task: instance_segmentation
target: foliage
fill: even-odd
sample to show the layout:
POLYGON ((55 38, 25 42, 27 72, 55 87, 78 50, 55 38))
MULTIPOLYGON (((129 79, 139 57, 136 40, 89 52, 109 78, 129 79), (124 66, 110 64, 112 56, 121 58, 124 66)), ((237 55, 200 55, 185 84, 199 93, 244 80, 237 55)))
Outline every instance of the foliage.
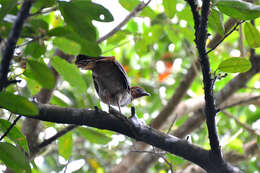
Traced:
MULTIPOLYGON (((35 104, 29 101, 43 88, 55 91, 50 101, 51 104, 63 107, 92 108, 96 105, 106 111, 106 107, 96 97, 90 72, 81 71, 73 64, 56 55, 54 50, 59 49, 65 53, 72 55, 85 54, 91 56, 96 56, 100 55, 109 56, 113 55, 124 67, 131 81, 131 85, 139 85, 152 95, 133 102, 139 118, 149 124, 157 115, 174 93, 189 68, 197 57, 196 48, 194 44, 194 24, 191 10, 186 1, 172 0, 154 1, 139 14, 140 17, 132 18, 126 25, 104 42, 98 43, 98 38, 108 32, 107 26, 116 25, 113 21, 119 22, 116 16, 117 11, 111 6, 95 3, 88 0, 73 0, 72 2, 52 0, 39 0, 31 7, 31 14, 25 24, 14 55, 10 70, 9 77, 13 79, 21 79, 22 82, 8 87, 0 93, 0 130, 2 135, 12 123, 7 121, 10 112, 15 114, 38 115, 38 110, 35 104), (50 67, 51 65, 61 77, 57 83, 50 67)), ((5 165, 17 172, 27 171, 42 172, 61 171, 74 165, 80 165, 75 172, 106 172, 122 159, 135 141, 114 132, 91 128, 80 127, 59 138, 56 147, 47 146, 46 153, 38 153, 35 160, 30 163, 20 148, 29 153, 28 145, 26 139, 21 132, 24 120, 20 120, 0 144, 0 166, 5 165), (85 164, 75 164, 76 160, 85 164)), ((209 53, 211 68, 217 75, 224 72, 229 74, 225 77, 217 80, 214 90, 215 94, 221 89, 236 75, 231 73, 245 73, 253 66, 249 59, 249 48, 255 48, 255 53, 260 54, 259 28, 260 24, 260 6, 239 0, 220 0, 212 4, 209 20, 209 42, 216 33, 223 36, 227 33, 224 28, 224 23, 231 17, 241 20, 248 20, 239 26, 243 32, 235 31, 224 40, 216 49, 209 53), (246 57, 239 57, 243 50, 247 50, 246 57), (255 21, 250 23, 249 19, 255 21)), ((221 113, 218 116, 218 128, 224 153, 232 151, 245 155, 244 144, 256 139, 256 135, 252 135, 232 119, 221 113)), ((1 50, 10 32, 22 1, 12 0, 2 0, 0 4, 0 30, 1 50)), ((260 110, 255 104, 232 107, 227 110, 242 122, 259 130, 259 118, 260 110)), ((206 126, 201 126, 190 133, 192 142, 205 148, 209 147, 206 126)), ((202 79, 197 77, 184 97, 183 102, 193 98, 198 98, 203 95, 202 79)), ((259 172, 259 156, 250 156, 238 166, 246 172, 259 172)), ((246 94, 259 94, 259 85, 260 75, 256 74, 239 93, 246 94)), ((42 122, 43 127, 39 136, 40 143, 49 137, 48 132, 58 132, 63 126, 53 123, 42 122)), ((164 157, 173 165, 174 170, 182 170, 187 166, 188 162, 179 157, 168 154, 164 157)), ((121 5, 121 9, 131 12, 139 4, 139 0, 120 0, 116 4, 121 5)), ((150 168, 151 172, 166 172, 169 168, 166 162, 160 160, 150 168)), ((193 113, 179 116, 171 129, 178 129, 193 113)), ((125 107, 122 111, 129 116, 130 107, 125 107)), ((258 145, 260 140, 258 135, 258 145)), ((169 126, 164 131, 168 130, 169 126)))

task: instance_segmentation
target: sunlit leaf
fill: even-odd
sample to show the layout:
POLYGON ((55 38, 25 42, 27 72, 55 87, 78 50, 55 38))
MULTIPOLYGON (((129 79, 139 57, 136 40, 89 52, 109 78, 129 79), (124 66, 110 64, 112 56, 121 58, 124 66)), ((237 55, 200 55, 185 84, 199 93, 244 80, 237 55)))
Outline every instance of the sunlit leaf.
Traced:
POLYGON ((59 48, 64 52, 68 54, 74 55, 78 55, 80 52, 81 46, 77 43, 71 40, 69 40, 63 37, 58 37, 53 40, 53 44, 59 48))
POLYGON ((29 116, 38 115, 38 108, 35 103, 30 102, 26 97, 15 95, 11 93, 5 92, 0 92, 0 107, 1 107, 10 111, 14 113, 25 115, 31 115, 29 116))
POLYGON ((55 80, 54 76, 52 72, 47 66, 45 63, 41 62, 31 59, 30 58, 27 62, 28 65, 32 74, 33 79, 37 81, 41 86, 45 88, 50 89, 54 88, 55 84, 55 80))
POLYGON ((35 58, 39 58, 41 55, 45 53, 46 49, 45 45, 43 44, 38 43, 40 42, 33 42, 29 44, 28 44, 24 51, 25 56, 26 55, 30 55, 35 58))
POLYGON ((52 65, 55 69, 64 79, 64 80, 68 81, 70 85, 76 88, 76 90, 80 92, 81 93, 85 93, 86 91, 86 85, 84 80, 80 74, 80 72, 78 68, 73 64, 71 64, 57 56, 55 56, 54 58, 53 56, 51 63, 52 65))
POLYGON ((98 131, 88 128, 80 127, 76 129, 78 130, 78 132, 90 142, 92 143, 101 144, 103 145, 108 143, 108 142, 112 140, 111 138, 101 133, 98 132, 98 131))
MULTIPOLYGON (((12 128, 7 135, 7 137, 20 146, 28 153, 29 153, 29 149, 28 147, 27 140, 24 135, 20 132, 16 126, 12 127, 12 128)), ((11 125, 12 124, 8 121, 3 119, 0 119, 0 129, 3 133, 7 131, 7 130, 11 125)))
POLYGON ((258 17, 260 17, 260 6, 240 0, 218 0, 216 4, 220 11, 229 16, 238 19, 245 20, 249 20, 254 19, 258 17))
POLYGON ((24 153, 14 146, 10 144, 5 142, 1 142, 0 145, 0 159, 5 165, 16 173, 24 173, 22 172, 30 173, 31 171, 30 165, 28 160, 24 153))
POLYGON ((71 155, 72 151, 73 144, 72 137, 72 132, 69 132, 67 133, 58 139, 58 151, 61 156, 67 160, 68 160, 71 155))
POLYGON ((250 23, 246 22, 244 25, 244 32, 246 40, 248 44, 251 48, 255 48, 260 47, 260 33, 257 28, 250 23))
POLYGON ((163 0, 163 5, 166 15, 170 18, 172 18, 176 12, 176 5, 177 1, 175 0, 163 0))
POLYGON ((244 58, 231 58, 227 59, 221 62, 219 66, 218 65, 218 69, 224 72, 231 73, 235 73, 240 72, 240 73, 248 71, 251 67, 251 64, 249 60, 244 58))
POLYGON ((209 27, 213 30, 220 34, 220 35, 224 36, 224 31, 225 31, 223 23, 223 17, 222 13, 220 13, 217 9, 213 8, 212 7, 211 12, 209 16, 209 27))

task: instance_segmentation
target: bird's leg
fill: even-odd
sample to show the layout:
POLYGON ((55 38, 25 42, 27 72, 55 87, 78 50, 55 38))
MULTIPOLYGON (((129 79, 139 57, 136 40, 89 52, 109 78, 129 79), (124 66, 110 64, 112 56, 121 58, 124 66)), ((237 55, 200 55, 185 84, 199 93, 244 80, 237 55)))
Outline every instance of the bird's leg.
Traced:
POLYGON ((121 110, 119 102, 119 99, 117 99, 117 105, 119 109, 119 112, 122 113, 121 110))
POLYGON ((108 92, 106 92, 106 99, 109 110, 110 110, 110 97, 108 92))

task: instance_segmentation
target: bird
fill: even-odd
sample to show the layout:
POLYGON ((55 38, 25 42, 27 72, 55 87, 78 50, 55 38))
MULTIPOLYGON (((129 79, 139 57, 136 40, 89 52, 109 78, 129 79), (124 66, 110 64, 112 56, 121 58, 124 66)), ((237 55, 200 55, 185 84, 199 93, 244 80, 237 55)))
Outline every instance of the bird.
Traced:
POLYGON ((142 88, 138 86, 134 86, 130 87, 130 83, 126 72, 121 64, 116 60, 114 56, 103 56, 93 57, 85 55, 80 54, 76 58, 75 64, 80 68, 86 70, 91 70, 95 88, 98 95, 102 102, 106 103, 110 109, 110 104, 118 107, 120 114, 121 112, 121 107, 125 106, 132 102, 132 100, 145 96, 151 95, 142 88))

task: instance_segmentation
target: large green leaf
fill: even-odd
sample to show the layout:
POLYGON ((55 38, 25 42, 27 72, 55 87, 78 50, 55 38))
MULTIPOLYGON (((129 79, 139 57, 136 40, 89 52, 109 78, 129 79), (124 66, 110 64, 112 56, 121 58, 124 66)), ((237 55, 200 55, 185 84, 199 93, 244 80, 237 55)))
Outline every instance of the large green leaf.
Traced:
POLYGON ((1 142, 0 145, 0 159, 5 165, 16 173, 22 173, 27 172, 25 173, 30 173, 31 171, 30 165, 28 160, 24 154, 24 153, 14 146, 10 144, 5 142, 1 142))
POLYGON ((245 37, 247 42, 250 47, 251 48, 255 48, 260 47, 260 33, 257 28, 250 23, 246 22, 244 25, 244 31, 245 37))
MULTIPOLYGON (((101 50, 96 41, 90 41, 85 39, 81 37, 72 30, 70 28, 66 27, 58 27, 49 31, 48 34, 49 36, 64 37, 77 43, 80 44, 81 48, 80 50, 80 54, 86 54, 90 56, 97 56, 101 54, 101 50)), ((72 50, 65 50, 68 51, 74 51, 72 50)))
POLYGON ((55 80, 54 76, 52 72, 47 66, 45 63, 36 61, 37 60, 29 59, 27 62, 28 65, 30 69, 33 79, 37 81, 41 86, 45 88, 50 89, 54 88, 55 84, 55 80))
POLYGON ((214 31, 223 36, 224 36, 224 31, 225 31, 223 23, 223 16, 217 9, 213 8, 212 7, 210 15, 208 21, 209 19, 209 27, 214 31))
MULTIPOLYGON (((25 137, 18 129, 18 127, 17 129, 15 125, 13 128, 12 126, 12 128, 7 135, 7 137, 20 146, 28 153, 29 153, 29 150, 26 138, 25 137)), ((3 132, 7 131, 7 130, 11 125, 12 124, 8 121, 3 119, 0 119, 0 130, 3 132)))
POLYGON ((73 144, 72 137, 72 132, 68 132, 68 133, 64 135, 58 139, 58 151, 61 156, 67 160, 68 160, 71 155, 72 151, 73 144))
POLYGON ((22 96, 15 95, 11 93, 5 92, 0 92, 0 107, 1 107, 10 111, 14 113, 25 115, 31 115, 29 116, 38 115, 38 114, 39 111, 37 105, 29 101, 28 100, 28 99, 22 96))
POLYGON ((249 20, 254 19, 260 17, 260 6, 240 0, 218 0, 216 4, 220 11, 227 15, 237 19, 245 20, 249 20))
POLYGON ((224 72, 230 73, 245 72, 249 70, 251 68, 251 64, 249 60, 244 58, 231 58, 227 59, 221 62, 219 66, 218 65, 218 69, 224 72))
POLYGON ((6 14, 7 14, 16 6, 17 0, 1 0, 0 5, 1 5, 0 12, 0 21, 4 18, 6 14))
POLYGON ((81 47, 77 42, 70 40, 67 39, 63 37, 58 37, 53 40, 53 44, 59 48, 64 52, 68 54, 74 55, 78 55, 80 52, 81 47))
POLYGON ((176 12, 176 5, 177 1, 175 0, 163 0, 163 4, 164 10, 167 16, 170 18, 174 17, 174 15, 176 12))
POLYGON ((92 20, 96 20, 104 22, 108 22, 113 21, 113 17, 109 11, 102 6, 98 4, 90 2, 91 1, 82 1, 78 0, 78 1, 67 2, 61 1, 59 3, 59 8, 67 24, 72 27, 74 31, 85 39, 88 40, 92 40, 92 41, 96 40, 96 32, 95 28, 92 24, 91 22, 92 20))
POLYGON ((35 41, 31 43, 27 45, 27 46, 24 51, 25 56, 26 55, 30 55, 35 58, 39 58, 41 55, 45 53, 46 49, 46 48, 44 44, 39 44, 41 43, 35 41))
POLYGON ((92 143, 101 144, 103 145, 109 143, 107 142, 111 141, 111 138, 103 134, 98 132, 98 131, 88 128, 83 127, 79 127, 78 129, 77 127, 77 131, 85 138, 90 142, 92 143))
POLYGON ((69 82, 71 86, 75 87, 77 91, 78 91, 81 93, 85 93, 86 91, 86 85, 84 80, 80 74, 80 72, 78 68, 73 64, 71 64, 57 56, 54 56, 51 62, 52 65, 55 69, 64 79, 65 80, 69 82))

